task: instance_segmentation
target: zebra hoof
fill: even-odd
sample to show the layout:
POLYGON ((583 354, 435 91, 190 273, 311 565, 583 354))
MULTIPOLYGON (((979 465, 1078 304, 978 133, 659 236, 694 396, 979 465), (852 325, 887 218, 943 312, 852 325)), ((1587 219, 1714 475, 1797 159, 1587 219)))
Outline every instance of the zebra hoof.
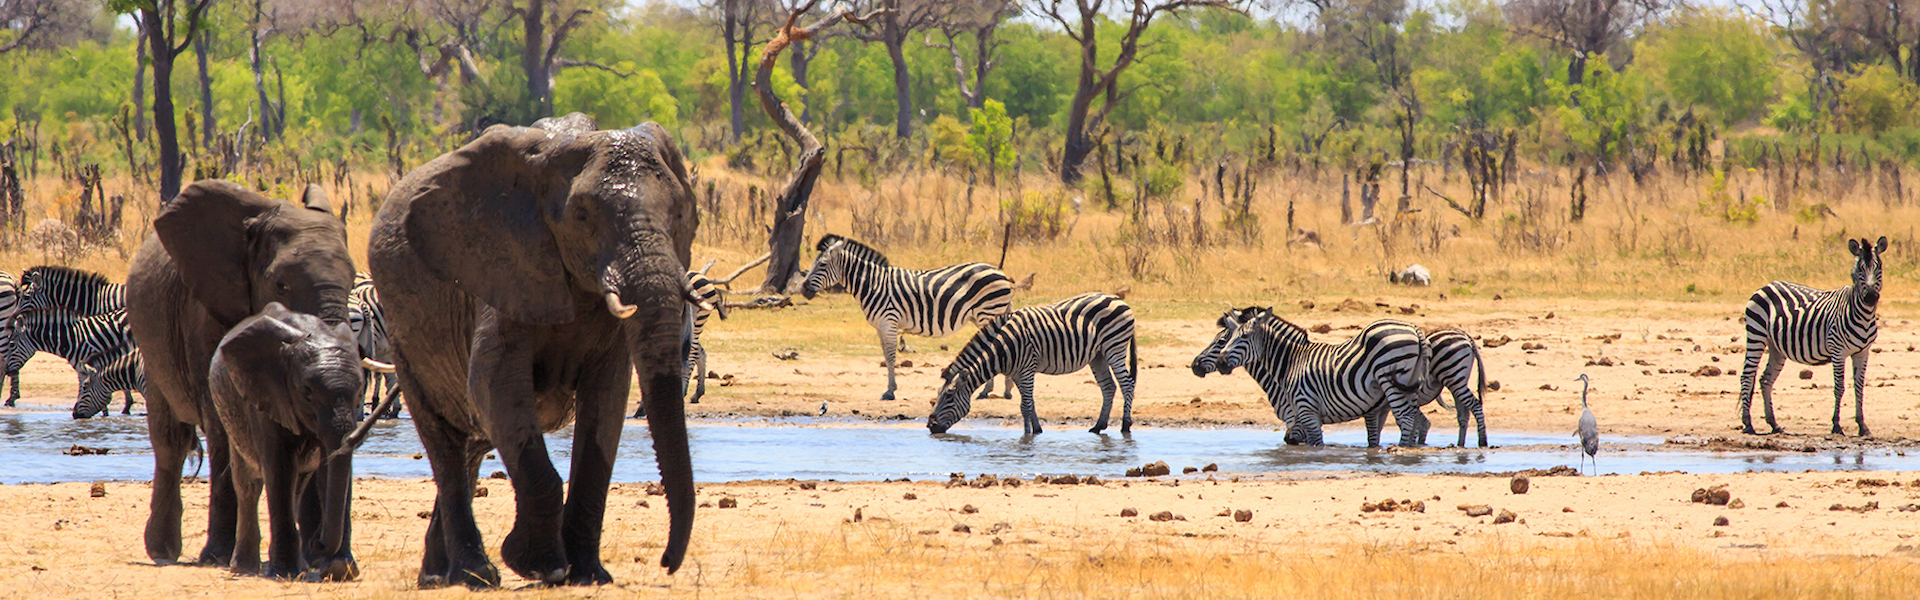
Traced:
POLYGON ((1871 437, 1871 435, 1867 427, 1861 426, 1859 429, 1858 437, 1864 438, 1871 437))
POLYGON ((1774 426, 1768 435, 1782 434, 1786 433, 1784 429, 1777 426, 1774 426))
POLYGON ((1836 425, 1832 428, 1831 434, 1837 435, 1844 436, 1844 430, 1840 426, 1836 425))
POLYGON ((1106 425, 1098 425, 1087 430, 1091 433, 1098 434, 1102 432, 1106 429, 1106 425))
POLYGON ((880 401, 891 401, 896 400, 894 392, 889 391, 880 396, 880 401))

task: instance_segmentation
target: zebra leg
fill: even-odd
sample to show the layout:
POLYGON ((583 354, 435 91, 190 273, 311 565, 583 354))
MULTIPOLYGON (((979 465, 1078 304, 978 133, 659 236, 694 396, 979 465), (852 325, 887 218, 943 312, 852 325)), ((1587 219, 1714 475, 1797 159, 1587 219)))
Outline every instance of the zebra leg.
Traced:
MULTIPOLYGON (((1759 386, 1763 404, 1764 418, 1771 429, 1769 435, 1783 433, 1775 418, 1773 409, 1772 396, 1774 385, 1786 361, 1785 355, 1776 351, 1769 356, 1766 368, 1760 377, 1759 386)), ((1754 433, 1750 424, 1750 418, 1746 418, 1746 410, 1743 406, 1743 422, 1746 426, 1744 432, 1749 434, 1754 433)))
POLYGON ((695 357, 694 362, 693 377, 697 380, 695 392, 689 401, 690 404, 697 404, 704 395, 707 370, 707 356, 702 345, 696 342, 692 345, 692 351, 695 357))
POLYGON ((1025 434, 1034 435, 1042 433, 1043 428, 1035 410, 1034 393, 1034 373, 1028 372, 1022 374, 1015 382, 1021 398, 1020 404, 1023 420, 1023 429, 1025 434))
POLYGON ((123 390, 124 400, 122 416, 126 416, 131 414, 131 408, 134 403, 132 391, 130 390, 123 390))
POLYGON ((18 371, 14 371, 5 374, 4 379, 11 379, 11 391, 5 403, 5 407, 15 407, 17 401, 21 396, 19 389, 20 385, 20 375, 18 371))
POLYGON ((1377 409, 1363 416, 1367 435, 1367 447, 1372 448, 1380 447, 1379 438, 1384 426, 1385 417, 1385 413, 1383 409, 1377 409))
POLYGON ((1845 393, 1845 378, 1846 356, 1837 356, 1832 361, 1834 376, 1834 406, 1832 416, 1832 426, 1831 433, 1835 435, 1845 435, 1840 425, 1841 408, 1845 393))
POLYGON ((1103 359, 1104 357, 1096 356, 1089 364, 1089 368, 1101 392, 1102 400, 1102 405, 1100 413, 1094 425, 1088 432, 1099 433, 1107 428, 1116 386, 1110 368, 1103 359))
POLYGON ((1865 423, 1863 412, 1865 381, 1864 379, 1870 353, 1869 349, 1863 348, 1853 356, 1854 386, 1856 421, 1858 429, 1858 435, 1863 438, 1870 436, 1869 429, 1865 423))
POLYGON ((899 337, 897 326, 889 324, 878 331, 880 343, 882 347, 884 361, 887 369, 888 383, 886 392, 881 396, 880 400, 885 401, 895 400, 895 393, 897 389, 896 374, 896 356, 899 337))
POLYGON ((1121 433, 1129 433, 1132 425, 1131 410, 1134 398, 1136 380, 1135 375, 1126 365, 1126 360, 1122 357, 1108 356, 1109 367, 1124 399, 1123 412, 1121 423, 1121 433))
MULTIPOLYGON (((1310 410, 1302 410, 1299 420, 1291 429, 1298 431, 1291 436, 1301 444, 1312 446, 1324 446, 1323 428, 1320 416, 1317 412, 1310 410)), ((1371 445, 1377 446, 1377 443, 1371 445)))

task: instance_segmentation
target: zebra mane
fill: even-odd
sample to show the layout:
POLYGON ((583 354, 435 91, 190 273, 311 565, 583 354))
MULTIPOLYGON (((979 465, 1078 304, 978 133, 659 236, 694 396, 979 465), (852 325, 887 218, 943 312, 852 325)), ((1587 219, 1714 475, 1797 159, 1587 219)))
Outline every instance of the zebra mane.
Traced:
POLYGON ((66 279, 93 287, 98 287, 114 284, 107 277, 98 273, 60 265, 45 265, 32 267, 22 273, 21 281, 25 282, 40 277, 66 279))
POLYGON ((829 234, 821 239, 816 246, 816 250, 823 253, 837 245, 844 251, 854 258, 883 267, 891 266, 888 260, 881 252, 855 240, 834 234, 829 234))

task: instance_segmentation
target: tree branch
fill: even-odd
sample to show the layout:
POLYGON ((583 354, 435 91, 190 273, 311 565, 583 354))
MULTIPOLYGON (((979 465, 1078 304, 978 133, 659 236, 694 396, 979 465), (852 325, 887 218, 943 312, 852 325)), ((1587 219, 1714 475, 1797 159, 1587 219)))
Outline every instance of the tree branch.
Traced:
POLYGON ((556 70, 563 67, 586 67, 593 68, 605 71, 623 79, 630 77, 632 74, 610 67, 601 64, 593 61, 568 59, 563 57, 557 59, 552 63, 556 70))

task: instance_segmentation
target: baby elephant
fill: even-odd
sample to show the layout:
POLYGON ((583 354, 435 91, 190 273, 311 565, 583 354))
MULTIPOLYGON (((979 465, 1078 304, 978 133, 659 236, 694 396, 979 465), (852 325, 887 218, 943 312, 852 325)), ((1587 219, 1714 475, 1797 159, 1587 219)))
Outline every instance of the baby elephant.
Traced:
POLYGON ((347 324, 329 325, 316 316, 290 311, 278 303, 270 303, 259 313, 237 324, 222 340, 210 366, 210 393, 218 416, 228 432, 233 455, 232 476, 239 499, 238 533, 231 567, 235 573, 261 573, 258 507, 264 482, 272 534, 264 576, 339 581, 355 579, 359 570, 351 552, 349 519, 352 477, 352 453, 370 428, 357 424, 364 383, 361 367, 390 373, 392 366, 363 358, 347 324))

